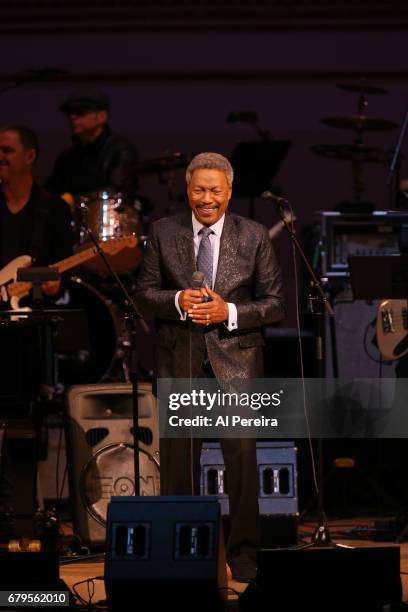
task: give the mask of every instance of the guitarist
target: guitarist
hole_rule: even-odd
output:
[[[22,126],[7,126],[0,129],[0,270],[19,255],[30,255],[37,266],[45,266],[65,258],[72,254],[72,242],[71,217],[68,205],[61,199],[49,193],[35,182],[33,176],[33,166],[38,154],[38,141],[36,135],[30,128]],[[50,281],[43,284],[44,295],[54,296],[60,291],[60,281]]]
[[[35,265],[45,266],[72,255],[72,242],[71,219],[68,205],[57,197],[53,196],[36,184],[33,178],[33,166],[38,154],[38,143],[36,135],[31,129],[21,126],[0,127],[0,277],[3,268],[19,255],[30,255]],[[0,537],[20,536],[31,537],[34,529],[34,504],[37,452],[37,437],[24,438],[19,434],[20,428],[14,423],[23,415],[30,414],[25,396],[25,380],[20,389],[17,385],[15,393],[21,395],[10,401],[2,396],[0,418],[5,420],[7,430],[14,432],[5,446],[2,458],[3,472],[0,476]],[[56,296],[60,290],[60,280],[43,283],[43,292],[48,296]],[[35,432],[39,431],[41,420],[40,411],[36,411],[32,426]],[[14,507],[17,519],[13,527],[4,519]],[[9,308],[8,301],[3,307]],[[39,356],[33,355],[34,360]]]

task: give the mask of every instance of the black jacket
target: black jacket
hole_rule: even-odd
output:
[[[72,146],[58,156],[53,172],[46,183],[46,187],[52,192],[60,195],[66,192],[79,195],[105,190],[124,193],[125,197],[131,199],[135,197],[137,189],[136,167],[137,163],[137,152],[131,143],[124,138],[111,132],[110,128],[106,127],[101,135],[95,141],[84,145],[75,137]]]
[[[192,376],[199,376],[205,347],[213,370],[219,380],[256,378],[263,376],[262,350],[263,340],[260,330],[265,325],[283,318],[284,308],[279,266],[266,228],[255,222],[231,213],[226,214],[221,240],[217,274],[214,289],[226,301],[236,304],[238,316],[238,330],[229,333],[224,324],[212,325],[207,328],[199,325],[193,326],[191,332],[188,322],[180,321],[174,302],[177,291],[189,287],[195,264],[191,211],[169,218],[163,218],[153,224],[135,292],[136,303],[144,314],[153,313],[157,322],[156,353],[158,376],[165,378],[189,378],[189,341],[192,334]]]

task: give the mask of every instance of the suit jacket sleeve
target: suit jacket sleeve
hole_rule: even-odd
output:
[[[135,294],[135,300],[137,305],[144,315],[153,314],[157,318],[179,320],[179,315],[175,306],[175,297],[177,290],[163,288],[163,280],[160,246],[160,242],[155,227],[153,223],[144,257],[143,263],[141,267],[136,285]]]
[[[252,301],[236,302],[238,317],[238,330],[261,327],[280,320],[284,317],[285,313],[280,272],[280,268],[270,239],[266,228],[262,227],[261,237],[255,258],[255,268],[253,272],[253,278]]]

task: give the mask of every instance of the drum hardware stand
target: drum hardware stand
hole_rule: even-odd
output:
[[[117,283],[121,290],[125,299],[125,318],[130,332],[131,346],[130,375],[132,386],[132,409],[133,431],[134,457],[134,476],[135,496],[140,496],[140,476],[139,455],[138,424],[139,420],[138,397],[138,385],[136,349],[136,335],[135,322],[138,321],[142,328],[148,334],[150,330],[139,312],[134,301],[119,276],[110,263],[103,250],[100,246],[95,236],[89,227],[82,218],[81,224],[92,243],[94,244],[98,254],[107,269]],[[82,209],[87,208],[82,205]]]
[[[325,374],[324,328],[324,316],[325,310],[330,318],[334,318],[334,311],[325,293],[321,283],[317,278],[311,265],[293,230],[285,214],[285,204],[293,212],[291,203],[287,200],[281,197],[276,196],[269,191],[262,193],[262,198],[267,199],[273,202],[284,226],[288,233],[289,237],[293,244],[296,252],[300,257],[304,264],[310,278],[312,290],[311,304],[314,317],[315,339],[315,355],[317,371],[317,377],[323,381]],[[324,508],[323,489],[323,445],[322,436],[320,435],[318,441],[318,483],[317,491],[318,513],[318,523],[314,531],[311,542],[311,546],[321,547],[332,545],[330,532],[327,524],[327,520]]]

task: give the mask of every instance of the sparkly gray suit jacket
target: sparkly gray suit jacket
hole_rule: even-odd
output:
[[[153,225],[137,283],[135,297],[137,305],[144,314],[154,314],[156,321],[156,361],[158,377],[173,378],[199,377],[206,347],[208,357],[216,377],[220,380],[261,377],[263,372],[262,347],[264,343],[260,327],[282,319],[284,312],[279,266],[266,228],[255,222],[231,213],[226,213],[221,239],[217,274],[214,289],[226,301],[236,304],[238,315],[238,329],[230,333],[223,323],[216,325],[203,326],[181,321],[174,302],[177,291],[190,287],[192,274],[196,270],[191,215],[191,210],[185,213],[157,221]]]

